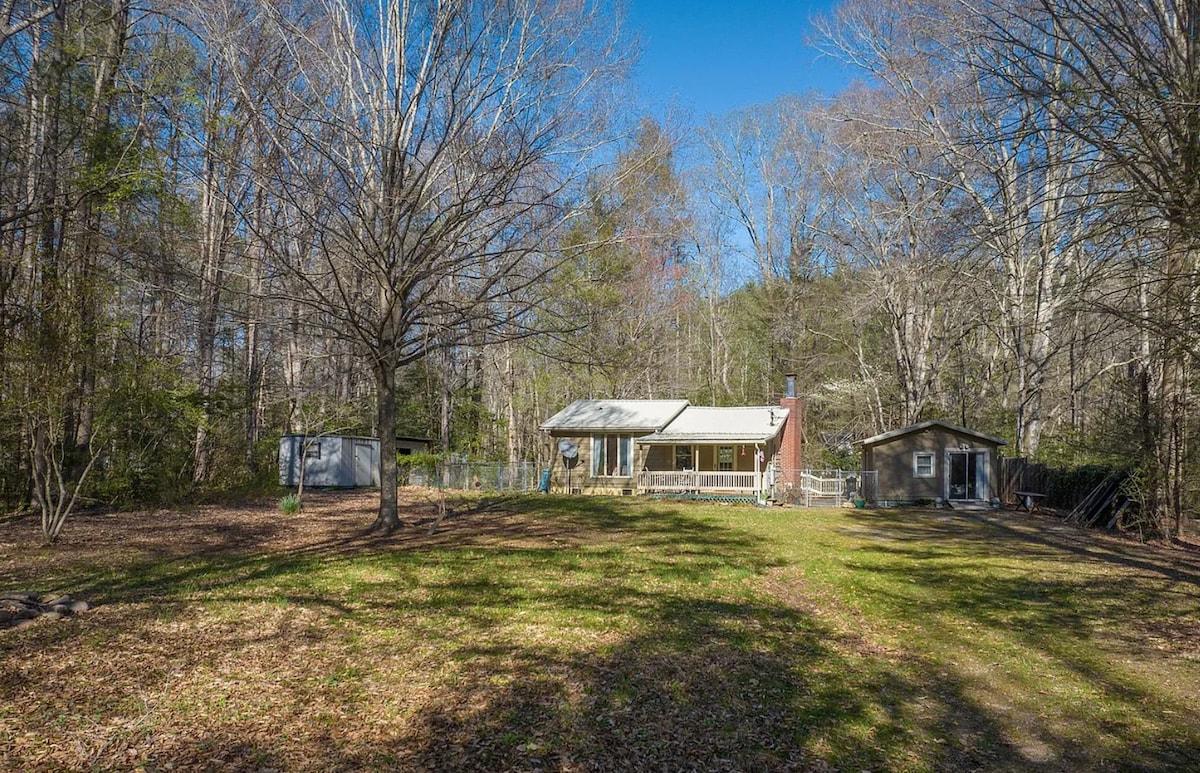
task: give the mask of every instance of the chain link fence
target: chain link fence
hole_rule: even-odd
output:
[[[533,492],[537,490],[539,479],[537,466],[532,462],[522,462],[510,465],[504,462],[482,462],[450,461],[424,466],[416,466],[408,470],[407,485],[434,487],[445,487],[450,489],[463,490]]]

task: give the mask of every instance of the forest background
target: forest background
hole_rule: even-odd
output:
[[[432,437],[442,454],[545,465],[555,451],[536,425],[575,398],[686,398],[699,405],[771,404],[792,372],[806,401],[806,457],[817,467],[854,467],[853,439],[937,417],[1008,438],[1010,453],[1064,468],[1096,464],[1134,471],[1143,508],[1174,532],[1197,507],[1193,368],[1197,352],[1197,217],[1200,211],[1200,7],[1194,0],[848,0],[817,22],[816,46],[856,67],[862,79],[835,96],[797,95],[702,122],[639,110],[625,87],[637,49],[616,8],[583,0],[374,4],[352,0],[270,1],[5,0],[0,6],[0,505],[64,515],[78,500],[126,507],[272,483],[280,433],[356,433],[384,438],[385,480],[396,475],[387,437]],[[385,485],[379,523],[395,526],[395,492]]]

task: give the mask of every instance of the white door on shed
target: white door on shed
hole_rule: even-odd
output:
[[[373,485],[372,465],[373,457],[373,447],[371,443],[356,441],[354,445],[354,486],[368,487]]]

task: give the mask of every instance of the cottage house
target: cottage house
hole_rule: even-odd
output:
[[[761,497],[770,495],[775,488],[795,483],[800,465],[800,404],[794,394],[794,381],[789,381],[789,395],[777,406],[726,407],[693,406],[687,400],[624,400],[578,399],[539,426],[550,438],[559,440],[573,454],[557,456],[553,470],[554,488],[575,493],[617,494],[672,493],[728,494]]]
[[[990,503],[998,494],[999,470],[999,447],[1006,444],[1005,440],[940,420],[929,420],[856,441],[862,455],[862,469],[877,473],[876,496],[879,504],[900,504],[939,500],[953,505]]]

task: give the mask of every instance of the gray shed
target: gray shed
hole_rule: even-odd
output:
[[[289,487],[297,486],[300,481],[301,458],[305,457],[304,483],[306,487],[367,487],[380,485],[380,442],[377,438],[338,435],[318,436],[286,435],[280,438],[279,459],[280,484]]]

